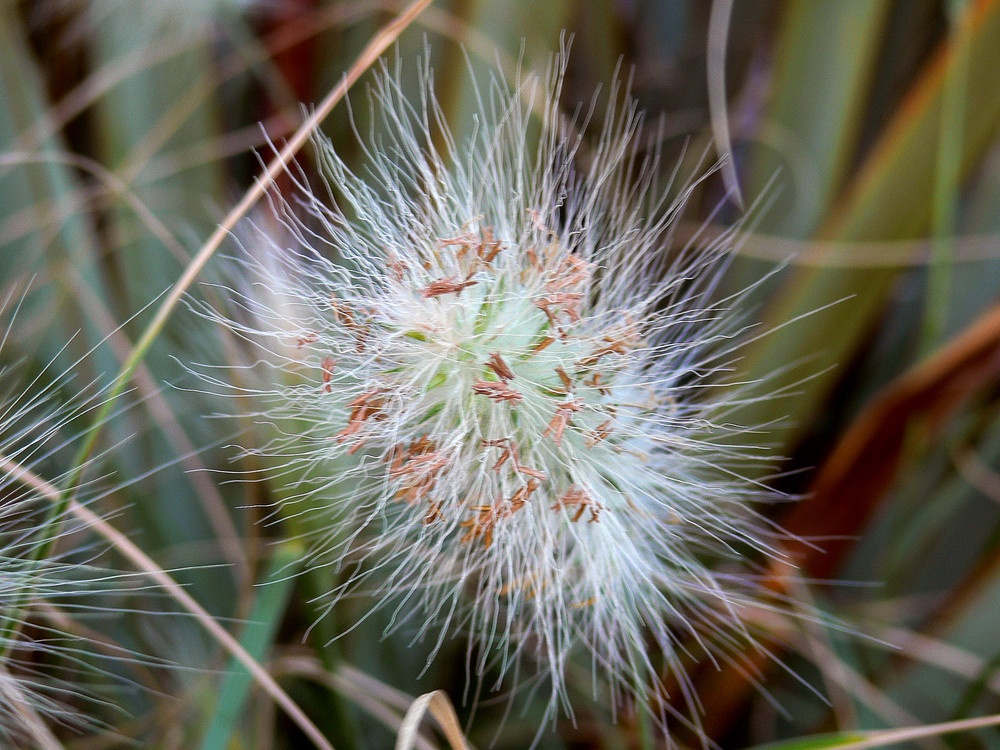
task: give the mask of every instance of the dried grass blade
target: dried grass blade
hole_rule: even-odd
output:
[[[425,713],[429,711],[437,722],[453,750],[466,750],[470,747],[464,736],[455,711],[444,691],[437,690],[422,695],[413,701],[403,719],[395,746],[395,750],[412,750],[418,738],[418,730]]]

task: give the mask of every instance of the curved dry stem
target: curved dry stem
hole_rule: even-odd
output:
[[[707,53],[708,102],[712,133],[723,161],[721,171],[722,178],[732,197],[740,208],[745,207],[739,187],[733,158],[727,109],[725,83],[726,42],[733,8],[733,0],[715,0],[712,5],[709,23]]]
[[[455,711],[446,693],[440,689],[424,694],[415,699],[404,716],[395,746],[395,750],[411,750],[415,747],[418,729],[427,711],[435,718],[453,750],[468,750],[469,746],[462,731]]]

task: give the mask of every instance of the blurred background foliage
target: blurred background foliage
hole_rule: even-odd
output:
[[[405,83],[416,82],[414,59],[428,50],[447,118],[459,135],[470,125],[469,72],[543,70],[567,30],[574,35],[564,98],[567,112],[617,75],[626,77],[663,151],[662,167],[692,176],[715,160],[708,70],[721,68],[736,177],[749,204],[762,198],[725,282],[732,291],[774,273],[754,296],[747,322],[770,333],[747,345],[736,378],[761,378],[780,396],[750,405],[733,420],[771,426],[759,439],[783,457],[769,483],[803,500],[764,510],[794,534],[816,542],[794,546],[799,568],[785,594],[839,618],[848,631],[762,619],[786,668],[762,658],[752,681],[724,666],[691,667],[708,736],[723,747],[745,747],[821,733],[933,723],[1000,712],[1000,318],[996,311],[1000,282],[1000,0],[741,0],[734,5],[722,56],[709,52],[711,3],[700,0],[436,0],[397,42]],[[320,101],[398,5],[355,0],[0,0],[0,293],[27,294],[1,355],[29,381],[72,367],[74,377],[54,383],[68,400],[76,386],[108,383],[120,369],[161,296],[279,143],[301,123],[304,104]],[[368,609],[364,600],[347,601],[312,629],[334,572],[291,578],[291,525],[264,522],[282,489],[259,479],[260,464],[225,447],[235,440],[267,440],[228,403],[198,391],[184,367],[192,363],[242,364],[248,353],[186,309],[177,309],[132,380],[124,408],[102,429],[102,457],[91,472],[112,482],[98,507],[237,634],[340,749],[390,747],[412,697],[439,688],[449,692],[476,747],[520,748],[533,738],[541,706],[523,690],[504,721],[507,703],[483,692],[473,715],[464,644],[456,640],[425,670],[428,645],[411,644],[404,630],[384,638],[381,615],[349,629]],[[301,734],[192,622],[175,618],[151,624],[125,613],[102,626],[108,640],[187,666],[155,679],[156,692],[123,689],[99,732],[56,731],[66,748],[288,748],[306,745]],[[581,666],[575,723],[565,719],[543,735],[541,747],[561,748],[657,747],[663,742],[635,717],[611,723],[608,707],[593,702],[585,664]],[[719,232],[741,215],[715,179],[694,194],[680,237]],[[921,741],[921,747],[1000,748],[996,729]],[[343,104],[323,125],[335,145],[359,158]],[[372,124],[363,92],[365,78],[350,94],[356,126],[363,132]],[[212,282],[225,264],[216,258],[201,278]],[[298,164],[312,170],[307,148]]]

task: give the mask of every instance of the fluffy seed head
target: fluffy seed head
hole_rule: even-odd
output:
[[[326,195],[305,186],[297,209],[275,198],[283,234],[259,230],[252,241],[258,281],[237,296],[242,311],[233,317],[207,311],[271,353],[271,384],[249,393],[262,417],[287,431],[265,450],[285,461],[284,471],[311,479],[310,488],[282,508],[285,515],[306,514],[316,527],[315,562],[351,563],[339,595],[365,587],[394,612],[393,626],[471,634],[470,665],[479,675],[492,666],[502,676],[522,660],[540,665],[551,686],[551,708],[566,700],[565,661],[574,651],[589,652],[594,671],[616,694],[655,691],[663,671],[678,666],[677,642],[691,637],[735,643],[745,592],[706,564],[764,544],[746,504],[760,493],[737,473],[748,460],[719,422],[733,403],[703,398],[706,387],[725,367],[738,326],[726,303],[710,298],[728,247],[677,248],[671,237],[688,190],[656,183],[657,159],[638,144],[639,117],[631,103],[610,112],[595,144],[584,153],[583,120],[564,121],[557,107],[563,62],[556,61],[545,82],[530,77],[512,90],[497,80],[481,91],[477,127],[466,141],[456,142],[445,125],[426,71],[418,104],[405,99],[396,74],[383,72],[373,91],[373,113],[386,129],[366,141],[366,174],[353,174],[327,140],[316,143]]]

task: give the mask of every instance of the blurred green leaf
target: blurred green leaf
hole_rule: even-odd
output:
[[[763,190],[780,166],[778,204],[763,218],[763,230],[790,237],[808,237],[823,219],[841,189],[856,154],[865,105],[878,70],[876,65],[890,6],[889,0],[868,0],[846,3],[841,0],[798,0],[785,4],[774,52],[775,60],[771,89],[773,94],[759,123],[756,138],[763,147],[754,150],[748,177],[751,196]]]
[[[827,748],[837,748],[864,740],[867,736],[862,733],[853,732],[851,733],[839,733],[801,738],[754,747],[750,750],[823,750]]]
[[[301,546],[296,544],[285,544],[277,548],[257,590],[258,596],[249,614],[240,643],[257,661],[264,661],[273,645],[275,635],[287,608],[303,553]],[[235,659],[231,659],[220,687],[214,713],[201,743],[201,750],[226,750],[232,735],[237,732],[247,694],[253,682],[250,672]]]
[[[794,393],[779,399],[766,399],[740,414],[740,421],[751,424],[771,424],[792,413],[797,425],[779,428],[770,434],[779,446],[787,446],[819,411],[840,373],[831,365],[848,363],[877,322],[898,274],[896,270],[872,268],[862,270],[802,267],[794,270],[769,305],[764,317],[765,330],[798,321],[766,336],[751,347],[741,369],[744,377],[756,381],[784,369],[783,378],[766,382],[767,389],[789,388]],[[912,238],[928,232],[934,191],[927,187],[934,182],[943,101],[949,72],[962,52],[947,42],[929,62],[845,192],[819,230],[819,239],[851,241]],[[968,86],[978,94],[970,104],[963,134],[961,174],[965,177],[980,158],[1000,124],[1000,88],[994,84],[1000,62],[1000,2],[984,0],[973,6],[968,37]],[[833,311],[813,311],[839,301]]]

